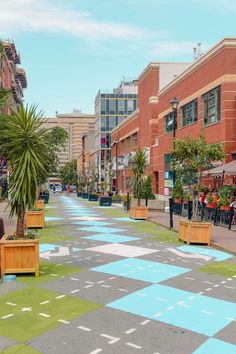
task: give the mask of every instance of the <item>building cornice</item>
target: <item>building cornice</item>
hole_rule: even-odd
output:
[[[198,59],[187,69],[181,74],[177,76],[177,78],[172,81],[160,91],[159,92],[158,96],[161,96],[165,94],[170,90],[176,86],[178,84],[184,80],[193,73],[208,62],[210,60],[222,51],[223,49],[232,47],[236,49],[236,37],[227,37],[222,40],[215,45],[215,46],[210,49],[202,56]]]

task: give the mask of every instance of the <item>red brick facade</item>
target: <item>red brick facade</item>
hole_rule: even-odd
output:
[[[156,66],[149,66],[139,80],[139,111],[136,118],[128,118],[125,123],[113,130],[112,135],[112,145],[116,136],[119,135],[118,155],[122,155],[127,151],[122,151],[120,146],[125,137],[132,135],[132,131],[138,129],[138,147],[150,147],[151,164],[146,172],[153,175],[153,193],[167,196],[168,188],[168,181],[165,181],[165,177],[164,173],[165,169],[164,156],[172,151],[173,139],[173,131],[167,133],[165,129],[165,118],[172,110],[170,104],[171,99],[176,96],[179,101],[176,136],[177,139],[182,139],[186,134],[196,138],[202,130],[208,143],[223,143],[226,153],[226,158],[225,162],[231,161],[233,157],[231,153],[236,152],[236,38],[223,40],[195,62],[185,71],[159,91],[159,76],[158,63]],[[220,120],[212,124],[207,125],[203,123],[203,95],[210,91],[220,86]],[[182,127],[182,107],[195,99],[198,99],[198,107],[197,122]],[[121,180],[120,176],[123,171],[119,171],[119,190],[126,189],[121,187]],[[126,169],[125,174],[130,176],[130,171]],[[134,147],[130,147],[130,151],[135,151]],[[114,148],[111,155],[114,157]]]

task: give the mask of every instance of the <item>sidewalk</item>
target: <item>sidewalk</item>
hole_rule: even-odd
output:
[[[213,226],[212,229],[212,238],[211,245],[214,247],[223,249],[230,252],[236,253],[236,233],[235,231],[231,231],[226,228],[218,226]],[[148,220],[153,222],[164,226],[169,228],[169,213],[160,212],[156,211],[150,211],[149,214],[149,218]],[[178,226],[180,217],[176,215],[173,215],[174,223],[174,230],[178,231]]]
[[[4,201],[5,202],[0,202],[0,218],[3,218],[4,224],[5,233],[7,234],[11,233],[14,229],[15,223],[15,218],[10,219],[9,216],[9,209],[6,210],[7,205],[8,203]]]

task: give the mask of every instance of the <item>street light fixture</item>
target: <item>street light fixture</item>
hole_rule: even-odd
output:
[[[115,180],[116,194],[118,191],[118,145],[119,141],[118,137],[117,137],[114,142],[115,146]]]
[[[173,122],[173,150],[175,150],[175,141],[177,125],[177,112],[179,101],[176,97],[173,97],[173,98],[170,103],[172,108]],[[170,229],[173,228],[173,198],[170,198],[169,200],[169,204],[170,222]],[[173,187],[174,185],[176,180],[176,176],[175,167],[174,168],[173,163],[172,161],[173,171]]]

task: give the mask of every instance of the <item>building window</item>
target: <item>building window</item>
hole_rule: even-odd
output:
[[[109,100],[109,113],[111,114],[115,114],[116,112],[116,100]]]
[[[137,133],[135,133],[132,135],[133,145],[135,147],[137,147],[137,142],[138,138]]]
[[[105,114],[107,109],[106,108],[106,101],[107,100],[103,99],[101,101],[101,114]]]
[[[167,133],[173,131],[173,112],[170,113],[164,117],[165,123],[165,132]]]
[[[125,105],[124,100],[120,99],[118,101],[118,114],[124,114],[125,109]]]
[[[133,112],[134,108],[134,101],[132,100],[128,100],[127,103],[127,109],[128,113]]]
[[[129,136],[126,140],[126,149],[129,150],[130,148],[130,138]]]
[[[192,123],[197,122],[198,118],[198,101],[197,99],[185,105],[181,108],[182,116],[182,125],[183,127]]]
[[[220,119],[220,86],[216,88],[207,93],[202,96],[203,104],[203,119],[204,125],[207,125],[215,123],[219,121]]]

